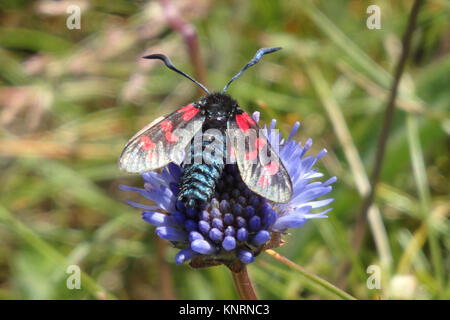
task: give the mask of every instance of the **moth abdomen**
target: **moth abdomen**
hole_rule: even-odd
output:
[[[180,200],[188,207],[196,207],[200,206],[202,202],[206,202],[210,200],[214,194],[216,185],[218,180],[221,176],[224,168],[223,150],[218,150],[218,153],[212,152],[204,152],[209,146],[210,148],[214,140],[209,140],[202,141],[202,146],[201,150],[195,150],[194,144],[191,144],[190,163],[186,163],[183,165],[184,171],[181,178],[180,190],[177,197]],[[220,137],[215,137],[218,139],[225,140],[223,133]],[[223,149],[223,143],[221,148],[218,149]]]
[[[201,202],[205,202],[211,199],[214,193],[216,184],[223,170],[223,164],[221,168],[215,168],[214,166],[205,164],[199,164],[197,165],[185,165],[190,169],[188,174],[183,174],[181,178],[181,184],[178,199],[185,203],[186,206],[191,207],[197,207]]]

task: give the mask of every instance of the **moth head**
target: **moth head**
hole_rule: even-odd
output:
[[[232,98],[228,95],[220,93],[214,93],[207,96],[200,101],[204,105],[206,118],[209,120],[225,121],[234,114],[238,106],[237,102]]]

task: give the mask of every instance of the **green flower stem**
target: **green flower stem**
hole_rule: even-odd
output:
[[[242,270],[238,273],[232,272],[232,278],[239,296],[241,300],[258,300],[258,299],[253,289],[250,279],[248,275],[247,268],[244,266]]]
[[[281,262],[294,269],[300,272],[303,276],[312,281],[345,300],[356,300],[356,298],[354,297],[325,280],[309,272],[302,267],[293,262],[287,258],[270,249],[265,251],[268,254]]]

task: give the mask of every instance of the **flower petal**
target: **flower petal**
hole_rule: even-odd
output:
[[[253,120],[257,123],[259,122],[260,116],[260,112],[256,111],[252,114],[252,116]]]
[[[294,210],[291,209],[290,211],[283,215],[278,218],[271,228],[272,231],[281,231],[285,230],[289,228],[294,228],[302,226],[307,220],[306,214],[311,210],[311,206],[303,206],[305,207],[298,208]]]
[[[189,241],[192,242],[196,240],[202,240],[204,239],[203,235],[196,231],[191,231],[189,234]]]
[[[238,241],[243,242],[247,240],[248,236],[248,232],[246,228],[241,228],[237,230],[237,232],[236,237]]]
[[[132,206],[136,208],[151,210],[159,209],[159,207],[155,206],[144,205],[142,204],[137,203],[130,200],[126,200],[127,203]]]
[[[252,242],[255,246],[259,246],[267,242],[270,238],[270,234],[268,231],[264,230],[261,230],[253,237]]]
[[[311,206],[312,209],[319,208],[327,205],[334,201],[334,198],[328,198],[328,199],[313,201],[307,202],[302,205],[305,206]]]
[[[292,128],[288,138],[286,141],[286,143],[289,143],[300,127],[300,122],[297,121]]]
[[[178,266],[179,265],[186,261],[190,260],[198,254],[189,248],[185,248],[178,252],[175,257],[175,262]]]
[[[216,248],[212,244],[205,240],[196,240],[191,243],[191,249],[196,252],[202,254],[207,255],[212,254],[216,252]]]
[[[302,226],[306,221],[307,220],[303,214],[291,214],[278,218],[276,222],[273,224],[271,229],[274,231],[281,231],[285,230],[289,228],[296,228]]]
[[[232,236],[226,236],[223,241],[222,243],[222,247],[227,251],[231,251],[231,250],[235,249],[236,245],[236,239]]]
[[[179,180],[181,176],[183,171],[181,167],[176,164],[172,162],[171,161],[168,166],[169,171],[172,176],[174,180],[175,181],[179,181]]]
[[[254,256],[250,251],[245,249],[241,249],[238,253],[238,257],[242,263],[247,264],[249,264],[253,262],[254,260]]]
[[[174,228],[163,226],[165,227],[159,227],[155,229],[156,232],[159,237],[166,240],[173,241],[185,241],[188,239],[188,235],[184,232]]]
[[[172,217],[162,213],[158,212],[146,210],[142,212],[142,218],[147,222],[155,226],[163,226],[174,227],[176,224],[173,218]]]

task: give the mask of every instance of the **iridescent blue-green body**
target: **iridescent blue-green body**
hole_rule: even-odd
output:
[[[182,175],[177,199],[182,201],[188,207],[198,207],[210,200],[214,194],[216,185],[221,176],[226,163],[226,132],[228,119],[239,110],[237,102],[227,95],[217,93],[213,93],[200,100],[198,103],[200,110],[205,113],[205,120],[202,127],[203,140],[194,137],[191,142],[190,153],[190,161],[186,161],[182,166],[184,170]],[[221,140],[221,148],[211,148],[210,143],[216,143]],[[201,147],[195,147],[195,141],[203,141]],[[214,152],[221,152],[221,155]],[[208,135],[204,133],[213,133]]]

